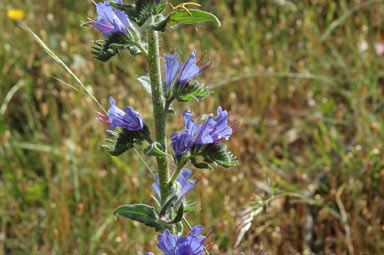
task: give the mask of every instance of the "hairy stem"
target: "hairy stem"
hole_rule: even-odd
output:
[[[166,117],[164,109],[165,107],[165,99],[164,99],[161,81],[160,52],[159,54],[159,42],[158,33],[149,27],[147,31],[148,41],[148,57],[147,55],[149,73],[150,77],[152,93],[152,98],[154,117],[155,129],[155,133],[156,141],[164,145],[166,151]],[[168,185],[170,176],[168,168],[168,161],[167,157],[157,157],[158,172],[159,176],[160,183],[160,187],[162,202],[166,200],[169,194],[169,187]]]

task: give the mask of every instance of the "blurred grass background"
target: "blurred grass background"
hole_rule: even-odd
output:
[[[214,246],[219,254],[238,254],[243,250],[250,254],[261,249],[269,254],[384,254],[384,164],[383,155],[384,57],[376,54],[372,44],[384,41],[384,1],[341,0],[337,1],[314,0],[302,1],[270,0],[201,0],[202,8],[216,13],[223,22],[221,29],[208,24],[178,28],[164,32],[163,51],[174,50],[185,56],[195,47],[201,56],[205,51],[216,63],[200,79],[215,89],[214,97],[186,106],[174,105],[179,114],[186,107],[201,113],[213,112],[220,105],[231,111],[231,117],[244,123],[244,128],[231,139],[228,146],[241,161],[241,166],[228,170],[218,169],[214,172],[195,171],[195,177],[202,175],[202,180],[190,195],[191,199],[199,202],[202,209],[199,213],[191,213],[187,216],[193,224],[203,224],[207,230],[215,224]],[[92,1],[6,0],[0,2],[0,41],[0,104],[2,108],[0,118],[0,254],[141,254],[155,249],[156,239],[152,231],[124,219],[113,221],[112,210],[121,204],[142,202],[151,204],[151,176],[138,156],[132,151],[118,158],[108,156],[100,146],[107,136],[104,125],[95,119],[96,104],[81,92],[71,89],[67,84],[78,87],[74,80],[24,31],[3,14],[11,8],[20,8],[26,13],[25,21],[76,74],[107,108],[109,94],[116,98],[119,106],[133,106],[151,123],[151,100],[135,79],[146,73],[146,65],[140,57],[134,59],[125,53],[105,65],[91,58],[90,42],[102,36],[92,28],[81,28],[80,24],[88,17],[96,17]],[[184,123],[178,115],[170,121],[170,131],[179,130]],[[245,233],[238,248],[233,248],[240,230]]]

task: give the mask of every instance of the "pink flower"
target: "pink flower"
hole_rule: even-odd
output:
[[[384,44],[380,43],[376,43],[374,46],[377,54],[380,55],[384,54]]]

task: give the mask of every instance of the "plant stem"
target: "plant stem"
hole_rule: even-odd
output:
[[[191,158],[189,154],[187,156],[186,154],[181,162],[178,162],[176,170],[172,177],[169,185],[170,187],[174,184],[177,179],[177,178],[181,172],[181,171],[185,165],[190,159]]]
[[[164,109],[165,107],[165,99],[164,99],[161,81],[161,70],[160,63],[159,42],[158,33],[149,27],[147,31],[148,41],[148,54],[147,56],[149,73],[151,84],[152,96],[153,110],[154,114],[155,134],[156,141],[164,145],[166,153],[166,117]],[[158,172],[159,176],[160,183],[160,187],[162,202],[166,200],[169,194],[169,187],[168,185],[170,176],[168,168],[168,161],[167,157],[157,157]]]

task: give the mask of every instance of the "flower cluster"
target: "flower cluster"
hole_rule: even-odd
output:
[[[122,127],[127,129],[131,131],[136,131],[144,129],[145,124],[143,119],[139,113],[135,111],[130,107],[125,108],[124,111],[119,108],[115,106],[115,101],[113,97],[110,97],[111,106],[108,111],[107,115],[97,112],[100,116],[97,119],[111,126],[109,128],[111,131],[117,127]]]
[[[223,111],[221,107],[218,107],[216,119],[211,113],[206,120],[201,124],[199,123],[199,119],[196,123],[193,119],[192,112],[188,110],[183,113],[185,125],[184,130],[182,133],[176,132],[171,135],[172,144],[171,145],[175,153],[176,158],[181,158],[189,151],[194,147],[198,150],[202,145],[215,144],[223,139],[228,140],[232,133],[232,129],[228,123],[228,111]]]
[[[123,11],[115,9],[111,5],[109,1],[104,1],[104,3],[97,3],[96,7],[98,16],[94,22],[91,26],[95,27],[97,29],[105,36],[116,33],[127,33],[127,29],[132,26],[127,16]],[[115,0],[113,1],[119,4],[122,4],[122,0]]]

